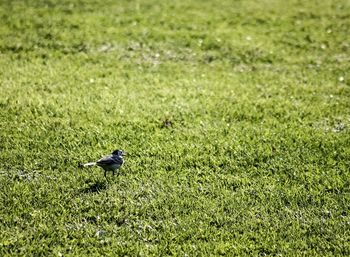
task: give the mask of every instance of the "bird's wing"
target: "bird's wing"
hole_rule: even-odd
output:
[[[110,156],[106,156],[108,157],[104,157],[97,161],[96,163],[99,165],[110,165],[115,164],[115,163],[114,159]]]

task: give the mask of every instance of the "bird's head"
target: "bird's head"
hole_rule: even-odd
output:
[[[122,156],[121,157],[126,155],[124,151],[122,150],[116,150],[112,152],[112,155]]]

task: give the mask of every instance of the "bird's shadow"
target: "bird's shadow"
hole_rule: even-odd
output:
[[[87,187],[80,189],[81,193],[98,193],[107,189],[109,185],[110,184],[106,181],[96,181],[92,183],[90,182],[87,186]]]

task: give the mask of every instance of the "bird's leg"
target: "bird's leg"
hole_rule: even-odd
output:
[[[115,170],[113,170],[113,177],[115,174]]]
[[[106,177],[107,171],[105,169],[104,173],[105,179]]]

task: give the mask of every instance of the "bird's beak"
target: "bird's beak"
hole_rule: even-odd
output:
[[[128,154],[124,153],[123,152],[122,156],[126,156]]]

